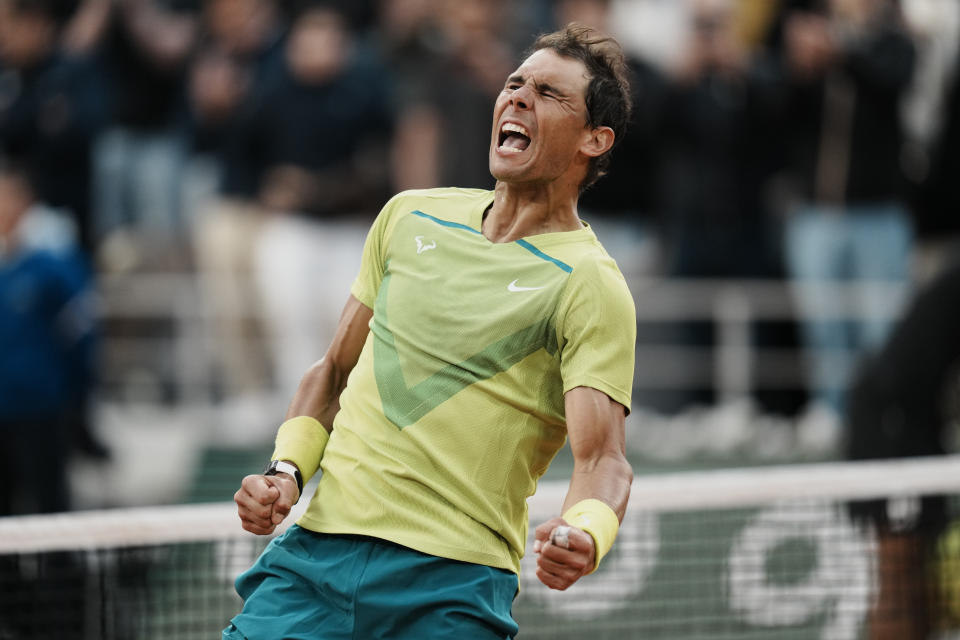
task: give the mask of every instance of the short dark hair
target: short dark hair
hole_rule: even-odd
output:
[[[623,51],[616,39],[584,25],[571,22],[561,30],[539,36],[525,56],[543,49],[549,49],[561,56],[578,60],[584,64],[590,76],[585,98],[589,127],[609,126],[614,132],[616,144],[623,139],[630,116],[632,105],[628,69]],[[610,160],[610,151],[591,160],[587,174],[580,186],[581,191],[590,186],[606,173]]]

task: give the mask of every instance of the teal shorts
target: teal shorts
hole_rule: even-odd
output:
[[[270,543],[253,566],[236,580],[236,588],[245,606],[223,633],[223,640],[401,640],[405,639],[498,640],[514,638],[518,628],[510,609],[519,584],[514,572],[432,556],[376,538],[315,533],[295,525]]]

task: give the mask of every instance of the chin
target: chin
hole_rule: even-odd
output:
[[[526,167],[520,166],[513,163],[507,163],[498,158],[492,158],[489,164],[489,169],[492,176],[498,181],[511,182],[515,182],[522,181],[526,173]]]
[[[492,170],[491,174],[497,182],[511,183],[522,182],[522,177],[518,173],[514,172],[499,170],[501,171]]]

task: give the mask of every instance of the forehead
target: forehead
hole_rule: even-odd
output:
[[[551,49],[541,49],[529,56],[511,76],[521,76],[526,82],[532,80],[539,84],[547,84],[571,94],[584,96],[589,80],[589,75],[585,66],[580,60],[559,55]]]

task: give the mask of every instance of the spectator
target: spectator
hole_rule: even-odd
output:
[[[960,182],[956,179],[960,174],[960,55],[957,55],[952,76],[947,83],[945,103],[938,137],[929,144],[929,169],[922,178],[915,183],[913,206],[919,250],[921,280],[926,279],[941,270],[946,262],[960,251],[960,220],[956,214],[960,209]]]
[[[244,102],[253,99],[251,92],[266,85],[270,77],[281,72],[283,46],[286,30],[286,24],[277,0],[208,0],[204,6],[202,27],[203,31],[202,44],[194,57],[188,73],[188,111],[192,145],[195,153],[212,155],[219,166],[219,191],[227,198],[253,198],[256,193],[256,176],[251,174],[249,158],[226,155],[227,146],[241,115]]]
[[[0,452],[0,515],[65,511],[70,505],[65,464],[75,435],[71,431],[73,412],[92,386],[95,319],[86,259],[75,244],[75,225],[67,216],[44,205],[37,198],[26,170],[11,164],[0,165],[0,354],[0,435],[5,443]]]
[[[111,126],[98,139],[95,154],[95,200],[98,239],[105,239],[111,232],[121,230],[151,230],[153,241],[174,236],[183,230],[181,215],[180,186],[185,157],[184,141],[178,129],[183,103],[183,90],[189,57],[195,46],[199,29],[199,0],[118,0],[102,15],[96,47],[105,67],[111,91]]]
[[[439,114],[429,98],[432,85],[436,84],[444,51],[444,37],[434,13],[432,0],[384,0],[381,4],[377,30],[373,34],[372,42],[387,66],[392,79],[392,110],[396,117],[394,155],[390,160],[392,180],[399,189],[419,188],[437,186],[440,179],[439,156],[438,152],[440,131]]]
[[[642,58],[628,55],[633,107],[630,124],[624,137],[612,152],[610,167],[604,178],[581,195],[580,209],[620,266],[627,273],[653,270],[657,267],[654,231],[662,156],[660,129],[663,123],[667,82],[662,73]],[[611,0],[558,0],[554,5],[554,20],[557,28],[573,22],[590,26],[602,32],[618,35],[611,13]]]
[[[430,8],[417,3],[410,7],[398,0],[386,4],[384,11],[385,25],[405,31],[403,58],[394,60],[403,101],[399,106],[396,150],[404,154],[393,159],[399,188],[422,188],[453,184],[465,187],[488,188],[493,184],[485,160],[490,138],[485,133],[490,108],[501,89],[517,53],[511,39],[523,14],[501,0],[467,0],[455,3],[435,3],[431,14],[422,13]],[[404,91],[402,86],[411,82],[416,91]],[[426,33],[432,34],[432,39],[417,41]]]
[[[901,109],[904,126],[905,143],[901,163],[905,175],[911,187],[915,187],[929,178],[940,138],[950,117],[950,95],[955,82],[960,54],[960,2],[930,2],[926,0],[900,0],[900,6],[906,27],[912,38],[916,50],[915,71],[909,88],[903,98]],[[925,230],[917,227],[918,251],[925,253]]]
[[[190,140],[193,148],[189,171],[184,182],[185,207],[191,222],[195,261],[213,325],[213,363],[218,392],[228,399],[242,397],[269,386],[270,372],[257,316],[250,313],[255,294],[252,282],[254,249],[263,217],[255,203],[257,188],[256,159],[233,149],[234,141],[243,135],[247,112],[243,106],[258,102],[253,91],[264,90],[283,69],[283,52],[287,26],[276,0],[209,0],[204,7],[203,44],[193,60],[189,73],[188,96]]]
[[[375,59],[359,46],[343,15],[332,6],[314,5],[300,12],[294,22],[284,48],[283,68],[256,94],[234,152],[255,160],[254,173],[258,178],[257,204],[266,212],[255,250],[255,278],[272,342],[279,388],[292,391],[316,347],[330,339],[337,320],[337,300],[346,300],[348,277],[338,271],[351,272],[363,242],[367,221],[357,215],[371,215],[388,188],[386,162],[391,124],[387,75]],[[313,291],[311,296],[303,297],[303,290]]]
[[[775,165],[774,104],[768,84],[738,33],[736,6],[731,0],[700,0],[692,4],[690,36],[685,54],[671,75],[663,122],[663,174],[661,195],[666,273],[675,278],[777,279],[783,276],[784,268],[778,233],[762,191]],[[769,412],[789,415],[797,412],[804,401],[803,393],[788,389],[754,388],[751,392],[759,408]],[[690,371],[695,387],[675,401],[674,409],[687,405],[710,405],[720,401],[709,377],[704,381],[701,373],[714,371],[712,363]],[[754,346],[764,348],[788,347],[794,345],[791,323],[755,322],[752,339]],[[713,325],[705,320],[679,323],[684,344],[708,350],[715,344]]]
[[[60,30],[69,14],[57,0],[0,0],[0,153],[22,157],[28,162],[40,198],[51,205],[68,209],[78,227],[81,242],[88,250],[91,245],[91,148],[94,137],[106,122],[107,113],[100,73],[90,60],[65,54],[57,47]]]
[[[884,339],[896,314],[888,289],[875,285],[904,283],[911,249],[911,229],[904,203],[904,183],[899,164],[902,140],[899,104],[911,78],[915,50],[898,17],[894,1],[885,0],[830,0],[824,9],[791,10],[785,15],[782,77],[787,94],[782,131],[788,146],[786,250],[790,274],[797,286],[797,299],[804,317],[804,337],[810,359],[813,408],[836,417],[842,414],[852,355],[878,346]],[[851,303],[856,320],[830,318],[840,301]],[[868,282],[875,286],[857,286],[840,297],[836,285]]]

